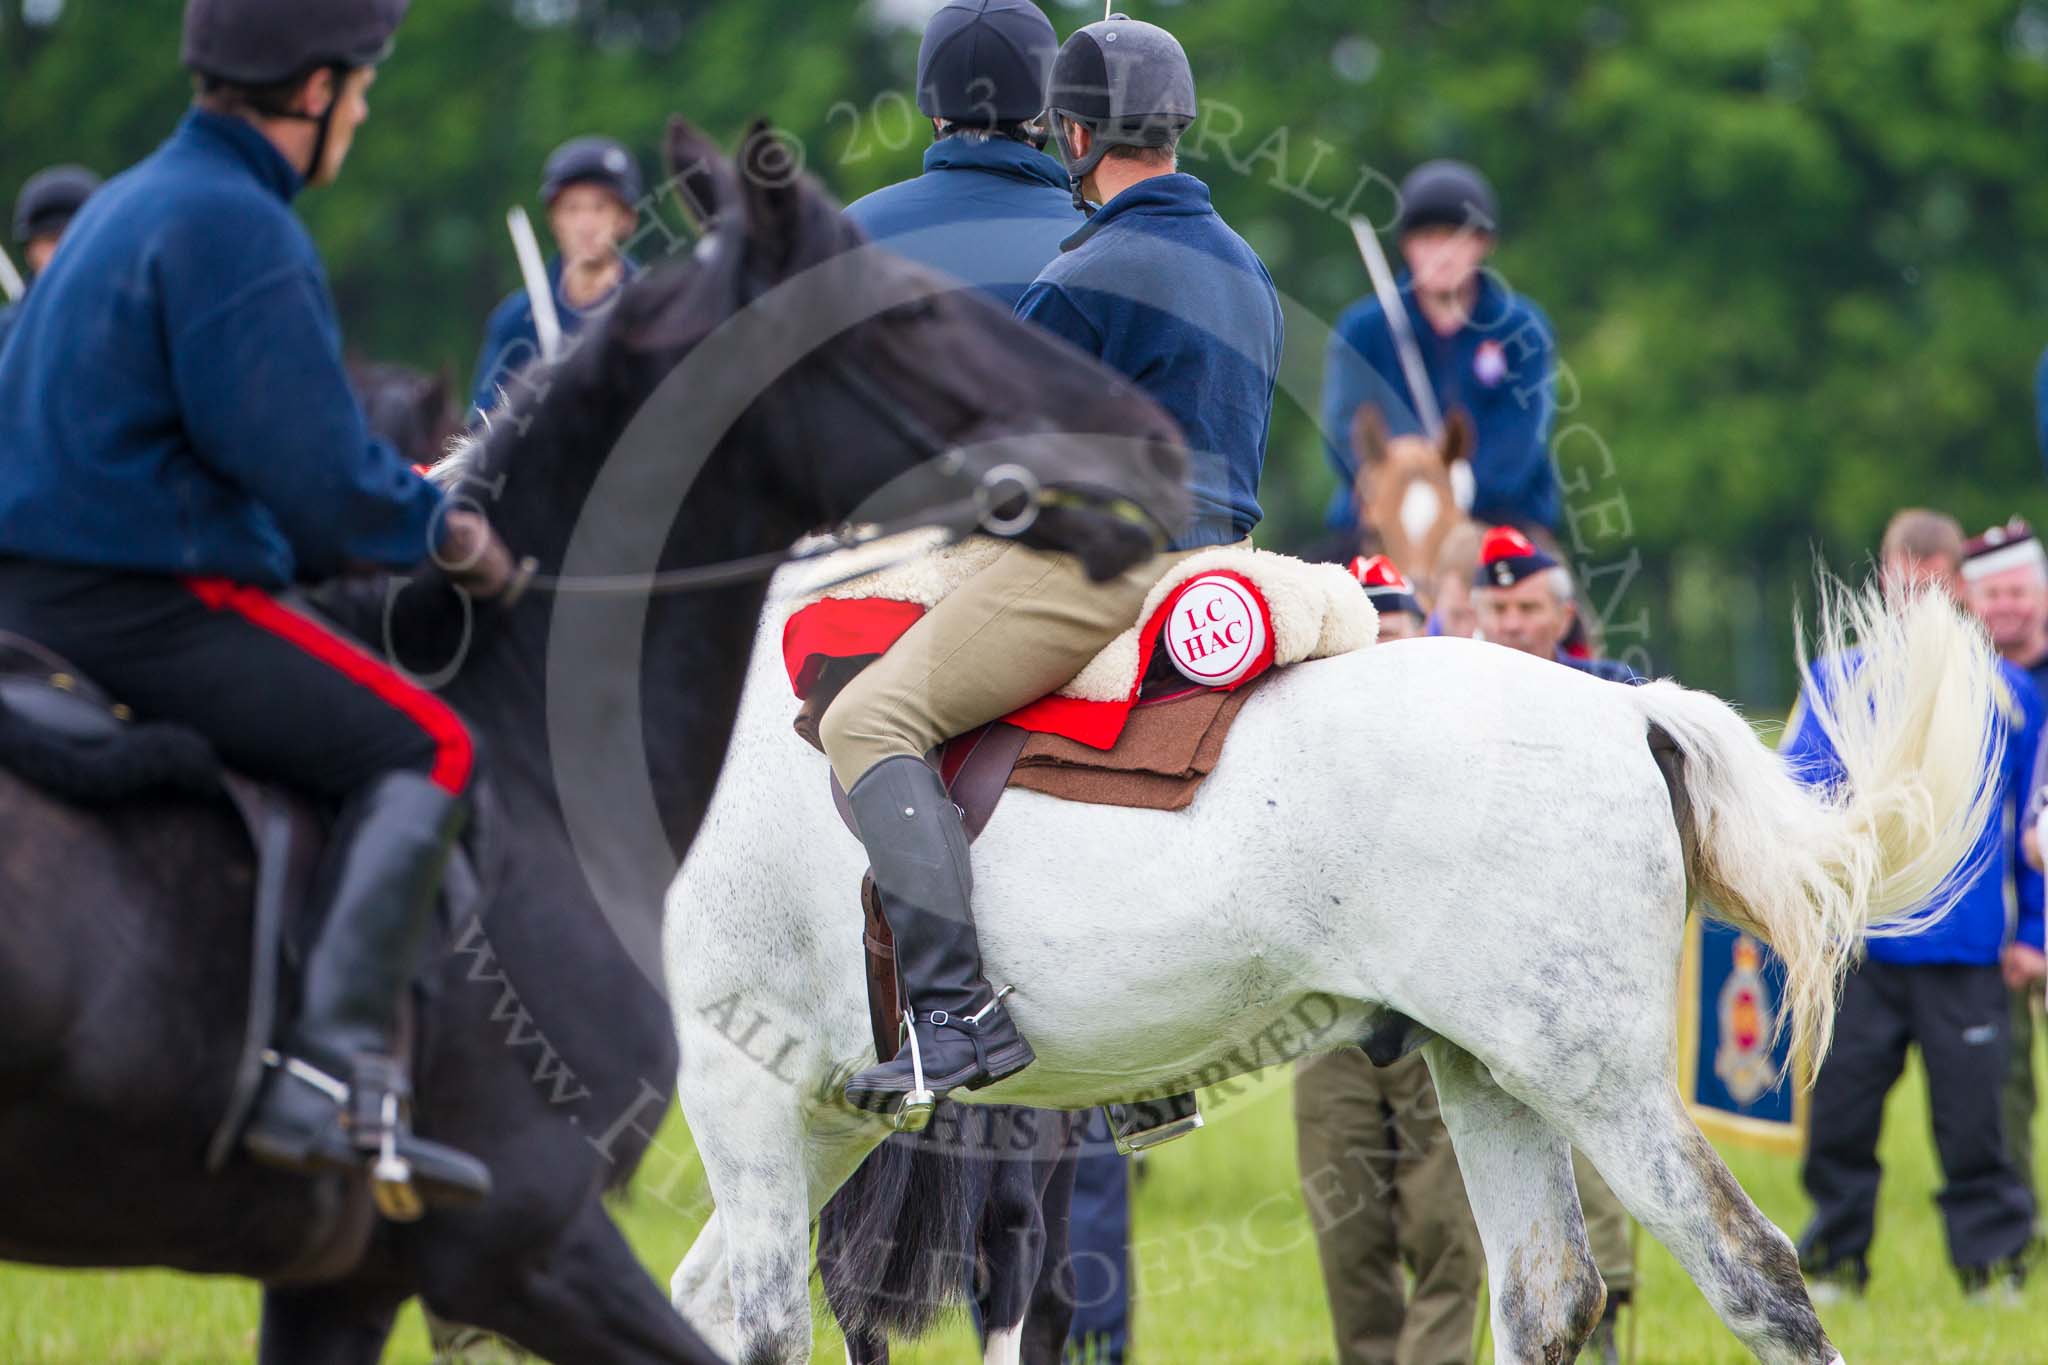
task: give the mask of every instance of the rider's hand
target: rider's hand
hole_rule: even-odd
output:
[[[460,508],[447,513],[444,534],[435,559],[453,581],[478,599],[488,601],[506,597],[508,606],[524,588],[529,572],[512,554],[481,513]]]
[[[2042,952],[2022,943],[2014,942],[2006,946],[2002,956],[2003,975],[2009,990],[2020,990],[2048,979],[2048,959]]]

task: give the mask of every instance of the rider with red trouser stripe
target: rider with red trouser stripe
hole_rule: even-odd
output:
[[[229,766],[306,791],[340,813],[320,885],[326,915],[306,964],[300,1009],[243,1139],[255,1158],[297,1171],[362,1170],[388,1137],[427,1203],[466,1202],[489,1192],[488,1170],[468,1155],[413,1136],[403,1113],[408,1081],[394,1041],[396,1007],[421,954],[446,860],[468,813],[477,760],[469,728],[448,706],[298,604],[289,590],[354,570],[411,566],[432,554],[480,598],[503,592],[512,561],[480,515],[445,509],[441,493],[369,433],[344,373],[334,308],[316,251],[289,205],[302,186],[332,182],[367,111],[364,95],[403,15],[407,0],[189,0],[183,58],[197,76],[197,101],[166,144],[108,185],[81,213],[0,351],[0,626],[59,651],[142,717],[186,723],[206,736]]]

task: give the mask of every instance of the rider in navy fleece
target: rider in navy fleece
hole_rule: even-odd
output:
[[[442,508],[442,494],[369,433],[342,366],[339,332],[323,269],[289,203],[304,185],[334,182],[369,111],[368,91],[405,9],[382,0],[279,5],[273,0],[187,0],[181,53],[198,86],[197,103],[163,147],[95,195],[75,221],[0,352],[0,627],[52,649],[147,721],[182,724],[205,738],[227,766],[313,796],[334,818],[308,922],[319,925],[298,965],[295,1015],[282,1027],[240,1142],[251,1157],[291,1173],[370,1175],[387,1210],[474,1203],[490,1192],[489,1170],[471,1156],[410,1131],[410,1056],[396,1019],[431,933],[442,872],[470,811],[478,759],[473,734],[446,702],[320,618],[285,589],[366,566],[404,568],[444,551],[433,577],[485,600],[510,596],[513,561],[477,511]]]
[[[262,134],[244,120],[195,108],[158,152],[108,183],[86,206],[23,306],[0,362],[0,555],[118,569],[221,577],[271,588],[331,577],[354,565],[411,565],[428,551],[440,493],[369,433],[342,366],[339,331],[321,262],[290,204],[305,182]]]
[[[1191,175],[1175,173],[1147,179],[1119,193],[1066,243],[1066,252],[1032,284],[1018,304],[1017,315],[1048,328],[1135,381],[1176,419],[1187,439],[1194,510],[1190,525],[1169,547],[1178,550],[1233,543],[1249,535],[1263,515],[1257,497],[1282,351],[1283,321],[1275,286],[1258,256],[1214,211],[1208,186]]]

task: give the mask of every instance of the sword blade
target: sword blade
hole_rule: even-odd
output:
[[[560,353],[562,346],[562,330],[552,287],[548,280],[546,267],[534,229],[524,208],[516,205],[507,213],[507,225],[512,237],[526,291],[532,306],[537,334],[543,359],[553,361]]]
[[[11,303],[20,300],[26,292],[26,284],[4,247],[0,247],[0,292],[5,294],[7,302]]]
[[[1431,442],[1441,447],[1443,435],[1443,418],[1396,282],[1380,242],[1370,223],[1363,216],[1355,216],[1349,221],[1395,342],[1403,373],[1416,406],[1416,414]]]

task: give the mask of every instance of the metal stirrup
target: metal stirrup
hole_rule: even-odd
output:
[[[928,1086],[922,1065],[921,1050],[916,1031],[914,1010],[905,1010],[903,1017],[903,1028],[908,1038],[912,1072],[912,1086],[892,1121],[898,1132],[921,1132],[929,1123],[936,1105],[936,1097]]]
[[[382,1096],[380,1111],[380,1139],[378,1152],[371,1174],[373,1198],[380,1212],[388,1221],[409,1222],[418,1220],[424,1212],[423,1203],[412,1184],[413,1172],[409,1161],[397,1153],[396,1140],[399,1117],[399,1102],[396,1093],[388,1091]]]

